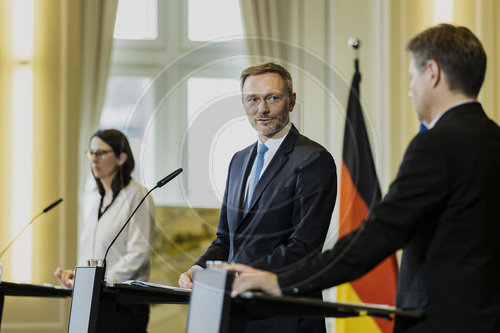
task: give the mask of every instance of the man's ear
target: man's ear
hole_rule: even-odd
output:
[[[294,92],[292,92],[290,96],[290,99],[289,112],[292,112],[296,102],[296,93]]]
[[[434,60],[429,60],[427,64],[428,69],[429,73],[429,80],[430,78],[432,88],[436,88],[440,83],[442,83],[443,78],[442,73],[443,75],[442,70],[438,63]]]
[[[123,151],[120,155],[118,163],[121,167],[127,160],[128,158],[128,155],[125,153]]]

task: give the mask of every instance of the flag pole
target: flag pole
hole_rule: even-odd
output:
[[[350,37],[347,44],[354,50],[355,56],[354,62],[355,72],[352,78],[351,88],[347,105],[342,158],[339,204],[339,238],[359,228],[369,213],[370,207],[381,199],[381,194],[362,110],[360,98],[360,86],[361,75],[359,71],[358,55],[360,44],[359,37]],[[368,274],[355,281],[337,287],[337,301],[341,302],[352,301],[359,301],[367,303],[394,304],[398,270],[396,257],[393,255],[383,261],[373,270]],[[361,331],[366,333],[379,332],[389,333],[393,331],[393,323],[377,318],[366,317],[353,320],[343,319],[336,322],[336,332],[342,332]]]
[[[355,62],[354,60],[355,72],[358,73],[359,73],[359,59],[358,61],[359,55],[360,39],[357,37],[353,36],[348,39],[348,46],[355,50]]]

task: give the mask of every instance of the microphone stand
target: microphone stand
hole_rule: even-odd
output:
[[[142,204],[152,191],[163,186],[180,174],[184,170],[181,168],[179,168],[161,180],[157,182],[156,186],[155,186],[146,193],[141,200],[119,231],[111,242],[106,251],[102,262],[102,266],[105,271],[106,265],[106,259],[109,251],[112,246],[128,224],[131,219]]]
[[[21,231],[16,234],[16,235],[9,243],[0,254],[0,259],[5,253],[14,243],[25,231],[27,229],[42,215],[46,213],[55,207],[64,200],[60,198],[48,206],[42,211],[33,217],[29,223],[25,225]],[[0,280],[1,280],[3,269],[3,265],[4,264],[0,263]]]
[[[144,196],[126,221],[111,242],[106,251],[101,265],[89,266],[76,266],[75,273],[71,305],[70,316],[68,326],[68,333],[85,332],[91,333],[98,332],[112,332],[114,322],[113,318],[116,304],[101,296],[101,287],[105,280],[106,260],[108,253],[110,249],[144,201],[152,191],[163,186],[180,174],[184,169],[179,168],[161,180],[150,190]]]

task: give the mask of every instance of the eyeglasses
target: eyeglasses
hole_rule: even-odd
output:
[[[90,150],[85,152],[86,155],[89,160],[93,160],[92,159],[94,155],[97,159],[101,159],[105,154],[107,154],[114,151],[112,150],[104,150],[90,151]]]

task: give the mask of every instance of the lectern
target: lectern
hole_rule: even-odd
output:
[[[68,332],[76,333],[77,332],[96,332],[97,327],[97,321],[99,317],[103,318],[106,316],[110,320],[102,320],[102,332],[111,331],[110,327],[106,327],[108,322],[113,322],[114,318],[114,309],[111,308],[113,304],[101,298],[101,292],[104,280],[105,267],[91,266],[89,267],[76,267],[75,272],[75,276],[71,306],[70,317],[68,327]],[[99,309],[101,312],[101,316],[99,316]]]
[[[81,333],[112,332],[113,327],[116,304],[120,303],[153,304],[188,304],[191,291],[165,286],[155,286],[106,283],[104,280],[104,269],[101,267],[93,267],[76,267],[75,272],[75,278],[68,329],[68,333]]]
[[[390,319],[394,316],[402,316],[416,318],[422,317],[422,312],[401,310],[391,306],[356,303],[324,302],[318,299],[283,296],[277,297],[255,292],[248,292],[235,299],[230,297],[230,291],[235,272],[214,269],[216,270],[201,270],[195,272],[193,290],[191,295],[187,327],[187,333],[196,333],[200,332],[209,333],[243,332],[247,320],[278,316],[311,317],[349,317],[363,315],[379,316]]]

